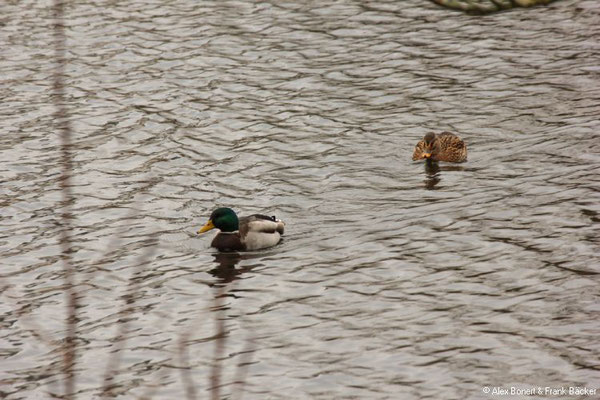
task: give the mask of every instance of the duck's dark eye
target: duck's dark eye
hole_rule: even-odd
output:
[[[276,220],[276,216],[271,216],[271,218],[275,223],[277,219]]]

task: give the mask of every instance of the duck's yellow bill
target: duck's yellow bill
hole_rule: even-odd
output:
[[[422,157],[425,158],[429,158],[431,157],[431,153],[423,153]]]
[[[200,234],[206,232],[215,228],[214,224],[213,224],[212,220],[208,220],[208,222],[196,233]]]

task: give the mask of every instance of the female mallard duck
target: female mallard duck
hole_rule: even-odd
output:
[[[466,161],[467,157],[467,149],[465,143],[457,136],[449,132],[444,132],[437,135],[433,133],[428,133],[416,146],[414,151],[412,160],[414,161],[424,159],[436,161],[457,162],[457,163]]]
[[[280,240],[284,232],[284,223],[274,216],[270,217],[264,215],[256,214],[243,218],[239,218],[231,208],[219,208],[213,211],[208,221],[198,232],[198,234],[217,228],[221,231],[214,238],[211,245],[221,251],[258,250],[276,245]]]

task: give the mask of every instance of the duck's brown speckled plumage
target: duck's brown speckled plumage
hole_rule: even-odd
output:
[[[457,136],[449,132],[443,132],[436,135],[432,133],[427,134],[416,146],[413,155],[413,161],[425,159],[429,159],[435,161],[456,162],[457,163],[467,161],[467,149],[465,143]]]

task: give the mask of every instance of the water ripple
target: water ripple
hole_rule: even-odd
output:
[[[188,334],[189,370],[200,394],[205,396],[218,338],[213,319],[225,321],[222,390],[223,398],[236,392],[236,365],[246,365],[246,398],[424,398],[480,399],[482,386],[595,386],[598,381],[599,296],[600,159],[598,53],[600,9],[594,0],[566,0],[544,7],[478,18],[450,12],[425,1],[332,2],[175,1],[79,2],[68,7],[67,93],[74,130],[74,260],[81,299],[77,363],[79,397],[100,395],[109,353],[121,355],[121,365],[113,378],[112,395],[139,396],[151,388],[157,398],[184,398],[178,340]],[[60,392],[60,342],[64,334],[64,277],[57,237],[60,229],[59,146],[54,133],[51,75],[54,66],[48,5],[8,2],[2,6],[0,64],[6,84],[0,91],[0,131],[2,230],[0,385],[7,399],[32,398]],[[267,212],[287,222],[285,241],[273,249],[240,255],[219,255],[209,249],[210,239],[193,234],[217,205],[229,205],[241,213]],[[415,144],[426,132],[455,130],[469,145],[469,162],[428,168],[410,159]],[[120,313],[130,280],[139,285],[126,319]],[[155,256],[143,266],[137,265],[151,238],[161,239]]]

